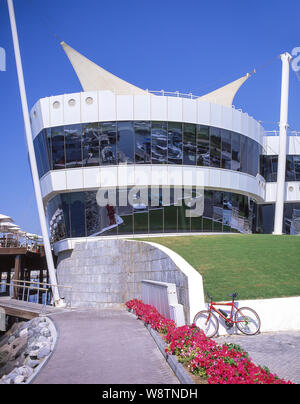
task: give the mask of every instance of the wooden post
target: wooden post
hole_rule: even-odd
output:
[[[22,259],[21,255],[16,255],[15,258],[14,275],[14,280],[16,280],[16,281],[21,279],[21,263]],[[19,290],[19,289],[16,285],[14,288],[13,294],[13,298],[16,299],[18,298]]]

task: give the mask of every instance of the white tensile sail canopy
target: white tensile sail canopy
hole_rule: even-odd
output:
[[[64,42],[60,42],[75,71],[84,91],[104,90],[108,90],[118,94],[132,95],[141,94],[146,94],[146,91],[139,88],[121,79],[102,68],[79,53]]]
[[[130,95],[147,94],[147,91],[141,89],[123,80],[102,68],[75,50],[64,42],[60,42],[65,52],[75,71],[84,91],[94,91],[99,90],[103,91],[107,90],[122,95]],[[246,75],[216,90],[207,94],[197,98],[197,99],[218,104],[229,107],[232,107],[233,100],[241,85],[252,75],[248,73]]]
[[[220,88],[216,90],[198,98],[200,100],[206,101],[218,104],[225,106],[232,107],[234,97],[241,86],[241,85],[252,75],[248,73],[246,75]]]

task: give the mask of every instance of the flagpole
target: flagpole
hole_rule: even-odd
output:
[[[280,127],[279,140],[278,168],[277,169],[277,184],[275,208],[274,225],[274,229],[273,234],[278,235],[282,235],[285,193],[286,160],[287,139],[288,117],[288,109],[289,87],[289,78],[290,62],[292,58],[290,54],[286,52],[280,55],[282,63],[282,72],[281,95],[280,120],[279,127]]]
[[[53,297],[55,305],[62,305],[58,290],[56,274],[48,232],[45,215],[42,196],[39,179],[36,159],[31,128],[29,112],[22,65],[17,29],[14,9],[13,0],[7,0],[12,34],[15,57],[19,86],[25,129],[26,138],[33,181],[39,217],[43,239],[49,276],[52,287]]]

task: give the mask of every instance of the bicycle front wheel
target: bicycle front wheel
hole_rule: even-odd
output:
[[[258,333],[260,329],[261,323],[260,319],[258,315],[253,309],[246,307],[242,307],[236,311],[235,318],[237,328],[244,334],[249,335],[254,335]]]
[[[213,313],[209,313],[207,309],[202,311],[198,312],[194,318],[193,322],[197,327],[203,331],[206,337],[211,338],[217,334],[219,327],[219,322],[217,318]]]

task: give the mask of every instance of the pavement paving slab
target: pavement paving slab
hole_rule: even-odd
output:
[[[134,315],[125,310],[76,310],[49,316],[54,322],[58,330],[59,335],[57,344],[54,352],[50,359],[34,380],[32,384],[179,384],[179,381],[163,357],[152,337],[141,321],[138,321]]]
[[[248,352],[250,357],[256,365],[267,366],[272,373],[274,373],[281,378],[292,381],[293,383],[300,384],[300,331],[287,331],[285,332],[281,332],[263,333],[252,336],[237,335],[223,336],[214,338],[215,341],[220,344],[227,343],[232,343],[240,345],[244,350]]]

